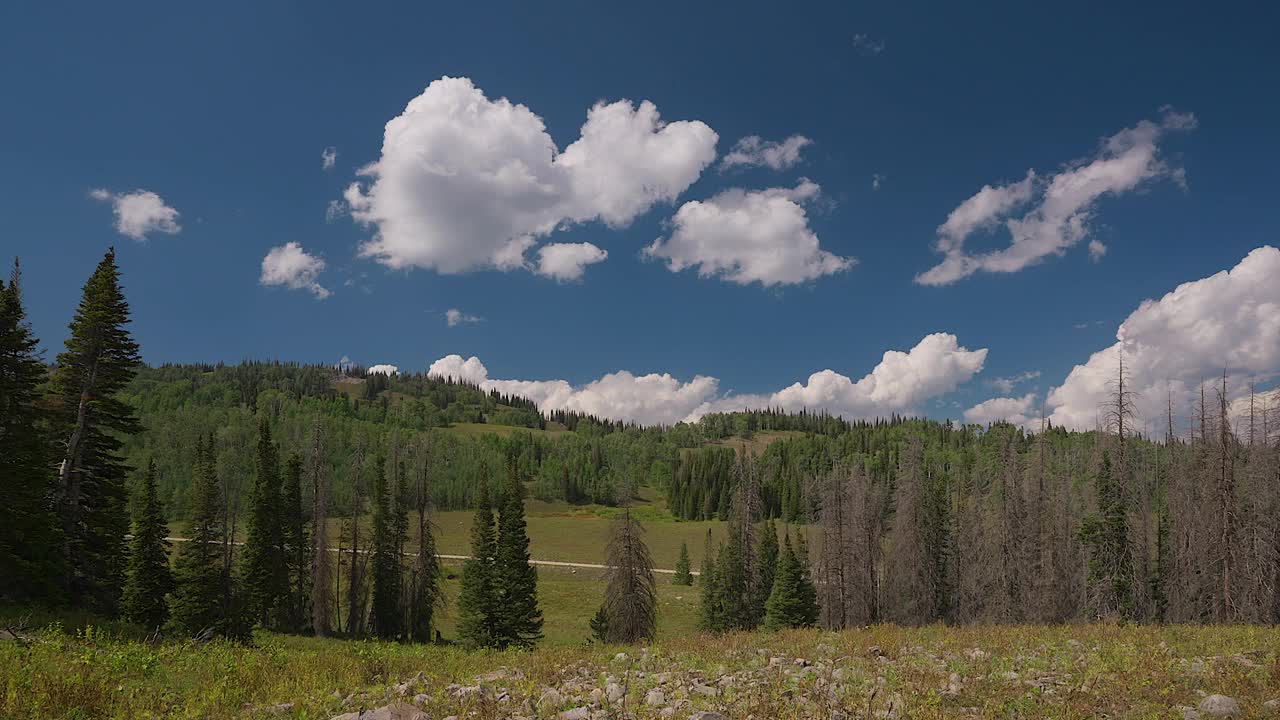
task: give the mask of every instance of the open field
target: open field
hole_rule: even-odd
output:
[[[32,632],[28,645],[0,640],[0,718],[207,718],[262,717],[327,718],[400,700],[424,709],[428,718],[554,717],[557,712],[582,707],[603,717],[657,718],[664,709],[682,719],[701,709],[715,709],[730,718],[978,718],[1051,717],[1179,718],[1207,694],[1224,694],[1238,701],[1247,717],[1267,717],[1264,703],[1280,697],[1280,629],[1251,627],[1136,627],[1095,625],[1047,627],[902,628],[883,626],[843,632],[801,631],[713,636],[669,632],[647,649],[592,646],[544,647],[531,652],[469,653],[454,647],[342,641],[260,634],[256,648],[214,643],[199,647],[184,643],[145,644],[117,626],[72,631],[53,628]]]

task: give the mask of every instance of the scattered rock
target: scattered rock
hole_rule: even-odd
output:
[[[292,712],[294,708],[294,704],[290,702],[276,704],[270,708],[269,711],[272,715],[281,715]]]
[[[591,715],[591,709],[585,706],[581,706],[559,713],[558,720],[588,720]]]
[[[610,682],[605,689],[605,694],[610,703],[617,703],[625,696],[625,690],[621,685],[615,682]]]
[[[565,700],[562,694],[556,688],[546,688],[540,697],[537,704],[540,708],[547,709],[554,709],[564,704]]]
[[[1181,706],[1179,709],[1182,714],[1183,720],[1201,720],[1201,714],[1194,708],[1186,706]]]
[[[665,704],[666,700],[665,694],[661,689],[655,688],[647,692],[644,699],[644,703],[649,706],[657,706]]]
[[[1241,715],[1241,707],[1235,699],[1227,696],[1215,694],[1204,698],[1199,704],[1198,709],[1201,714],[1212,717],[1236,717]]]
[[[705,685],[695,682],[692,687],[693,692],[706,696],[713,697],[719,695],[719,690],[712,686]]]
[[[699,711],[689,716],[689,720],[728,720],[727,716],[715,711]]]
[[[1273,699],[1263,703],[1262,707],[1270,713],[1280,713],[1280,699]]]
[[[615,655],[614,660],[616,662],[626,662],[630,657],[624,652],[620,652]]]
[[[354,713],[349,713],[331,718],[331,720],[428,720],[427,716],[414,706],[403,703],[395,703],[372,710]]]
[[[413,702],[420,705],[428,703],[430,700],[430,696],[426,694],[418,694],[413,697]]]

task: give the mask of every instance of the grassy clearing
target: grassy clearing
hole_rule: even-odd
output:
[[[805,432],[790,430],[780,430],[778,431],[760,431],[753,434],[751,438],[733,437],[723,439],[709,444],[725,447],[731,447],[740,455],[745,452],[752,456],[760,456],[769,445],[778,440],[790,437],[803,436]]]
[[[561,425],[549,422],[547,429],[532,428],[520,426],[514,426],[483,423],[455,423],[441,429],[445,432],[467,435],[490,434],[506,437],[518,432],[525,432],[546,437],[556,437],[571,432]]]
[[[707,636],[690,633],[668,634],[647,649],[591,646],[546,647],[527,653],[468,653],[456,648],[259,635],[256,648],[216,643],[200,647],[184,643],[145,644],[116,626],[69,631],[55,626],[34,633],[31,645],[0,641],[0,718],[202,718],[271,717],[275,704],[293,703],[275,717],[319,718],[386,705],[399,691],[434,718],[455,715],[482,719],[530,716],[545,687],[557,688],[560,701],[541,708],[538,717],[585,705],[613,717],[655,718],[668,706],[681,718],[701,709],[717,709],[732,718],[831,718],[838,712],[850,718],[894,717],[927,720],[959,717],[1180,718],[1180,706],[1195,706],[1206,692],[1236,697],[1249,717],[1265,717],[1264,702],[1280,696],[1280,629],[1251,627],[1130,627],[1100,626],[1054,627],[902,628],[883,626],[837,633],[814,631]],[[615,679],[626,696],[611,703],[600,694]],[[654,687],[662,692],[664,701],[649,707],[641,699]],[[391,686],[416,676],[417,680],[396,691]],[[467,692],[449,685],[488,686]],[[507,671],[482,679],[476,676],[503,668]]]

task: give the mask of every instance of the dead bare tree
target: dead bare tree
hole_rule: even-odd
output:
[[[323,472],[323,464],[321,440],[321,425],[318,418],[312,428],[310,449],[308,454],[306,471],[312,488],[312,508],[311,519],[312,527],[311,568],[310,575],[312,583],[310,597],[313,630],[317,636],[328,636],[332,630],[333,602],[330,594],[333,581],[331,571],[327,524],[328,500],[328,484]]]

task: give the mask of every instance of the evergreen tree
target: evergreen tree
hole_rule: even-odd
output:
[[[759,574],[759,581],[756,589],[755,606],[753,610],[756,624],[764,620],[766,609],[766,604],[771,594],[779,561],[780,551],[776,527],[772,520],[766,522],[763,531],[763,535],[757,548],[757,566]]]
[[[302,493],[303,459],[297,452],[290,454],[285,466],[282,500],[283,539],[285,559],[287,564],[289,588],[285,628],[298,633],[305,628],[309,616],[308,601],[311,593],[309,581],[310,551]]]
[[[385,470],[385,462],[380,458],[375,464],[375,471],[373,491],[373,519],[372,598],[371,617],[374,633],[382,639],[397,639],[402,632],[401,589],[400,537]]]
[[[428,458],[425,452],[420,452],[412,497],[417,514],[418,546],[410,581],[407,615],[406,635],[413,641],[426,642],[430,640],[435,608],[441,601],[440,579],[441,575],[440,561],[436,556],[436,545],[429,513],[431,501],[431,488],[426,467]]]
[[[1094,610],[1098,616],[1130,619],[1133,611],[1133,558],[1128,530],[1127,507],[1123,484],[1114,474],[1109,452],[1103,450],[1100,468],[1095,479],[1099,509],[1097,514],[1085,518],[1080,529],[1081,540],[1089,547],[1088,578]]]
[[[700,611],[699,624],[702,629],[714,632],[723,630],[722,615],[719,604],[720,596],[716,559],[718,555],[712,541],[712,533],[708,527],[699,581],[700,589]]]
[[[243,551],[241,572],[250,613],[256,622],[264,626],[275,626],[288,597],[288,563],[284,553],[280,470],[277,447],[272,439],[269,425],[265,417],[260,418],[254,481],[249,493],[249,513],[246,524],[246,539]]]
[[[174,587],[168,556],[167,526],[160,501],[157,495],[155,461],[151,460],[141,481],[141,496],[138,501],[133,525],[132,540],[122,603],[123,616],[129,621],[153,629],[163,626],[168,616],[167,595]]]
[[[603,603],[598,609],[589,622],[589,626],[591,631],[591,640],[603,643],[609,642],[609,621],[607,609]]]
[[[727,540],[720,549],[716,565],[716,610],[720,615],[714,624],[720,630],[749,630],[755,628],[755,601],[754,588],[747,573],[743,551],[736,534],[731,532]]]
[[[818,612],[815,589],[792,547],[789,536],[787,535],[778,558],[774,583],[770,596],[766,604],[765,628],[771,630],[811,626],[817,622]]]
[[[606,590],[603,608],[607,625],[602,639],[615,643],[634,643],[653,638],[656,628],[657,595],[650,554],[643,540],[643,527],[631,517],[630,508],[626,507],[622,515],[612,522],[606,553]]]
[[[228,635],[231,628],[227,615],[227,579],[222,562],[221,547],[223,540],[221,498],[211,448],[205,446],[203,440],[197,440],[190,522],[188,529],[189,541],[180,544],[177,550],[173,573],[174,589],[169,610],[169,622],[174,631],[184,636],[193,637],[207,633]]]
[[[529,647],[542,637],[543,617],[537,601],[537,569],[530,562],[529,547],[521,485],[515,473],[511,472],[499,514],[498,533],[494,562],[495,600],[498,606],[496,644],[500,648],[513,647]]]
[[[56,487],[51,469],[51,448],[42,425],[44,419],[39,402],[39,385],[47,373],[37,353],[37,341],[30,329],[22,302],[19,264],[16,260],[9,285],[0,280],[0,499],[0,579],[0,602],[57,601],[62,597],[63,569],[59,527],[53,505]]]
[[[675,566],[675,573],[673,579],[673,584],[688,586],[693,586],[693,577],[691,573],[691,564],[687,544],[682,542],[680,553]]]
[[[122,438],[141,429],[132,409],[118,397],[140,366],[138,347],[125,327],[131,318],[122,290],[113,248],[109,250],[84,286],[82,298],[69,329],[64,351],[58,356],[51,389],[55,409],[54,428],[63,444],[58,479],[64,562],[64,585],[72,605],[113,612],[119,600],[126,560],[125,536],[129,528],[125,483],[129,469],[121,456]]]
[[[477,491],[477,508],[474,515],[471,533],[471,557],[464,562],[458,600],[458,633],[463,643],[471,647],[491,647],[497,643],[497,605],[494,584],[496,541],[493,516],[487,488],[483,483]]]

